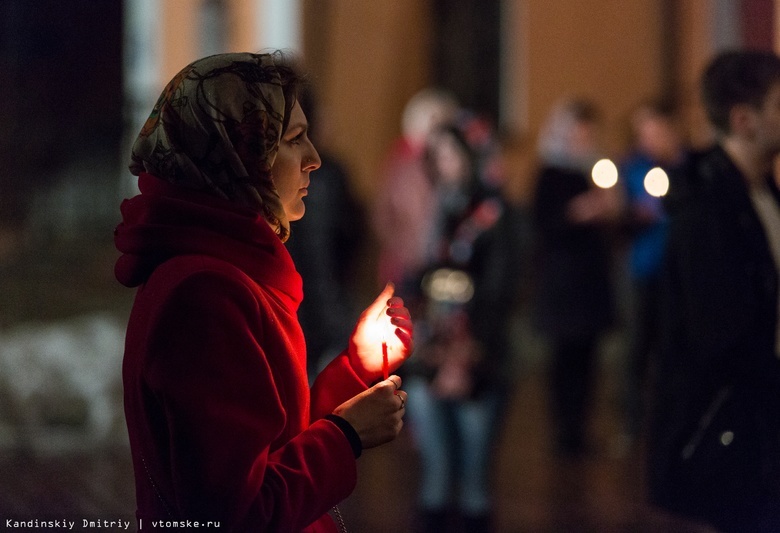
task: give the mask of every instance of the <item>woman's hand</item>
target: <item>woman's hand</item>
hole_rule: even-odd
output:
[[[410,315],[401,298],[393,296],[394,286],[389,283],[375,300],[360,316],[350,339],[348,351],[350,363],[355,371],[365,383],[369,384],[381,378],[383,374],[383,341],[387,347],[388,372],[392,373],[410,356],[413,349],[413,327]]]
[[[359,394],[345,402],[335,409],[333,413],[343,418],[352,425],[360,438],[363,449],[375,447],[395,439],[398,435],[403,425],[402,418],[405,412],[405,406],[407,397],[406,392],[399,389],[402,382],[400,376],[392,375],[386,380],[381,381],[371,388]]]

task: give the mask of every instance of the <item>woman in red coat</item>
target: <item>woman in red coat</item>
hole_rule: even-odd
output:
[[[195,525],[229,531],[337,531],[328,511],[351,493],[356,483],[356,460],[362,450],[393,440],[401,430],[406,394],[397,375],[383,381],[382,337],[375,334],[377,325],[395,333],[387,337],[389,371],[396,370],[412,350],[412,327],[408,311],[389,285],[360,317],[347,349],[322,372],[310,390],[307,380],[305,344],[295,312],[302,298],[302,282],[283,243],[289,235],[289,222],[302,217],[311,172],[319,168],[320,158],[307,136],[307,120],[296,98],[301,79],[275,54],[240,54],[213,55],[188,65],[167,85],[133,147],[130,170],[139,177],[140,194],[122,203],[123,222],[116,229],[115,243],[122,254],[115,267],[119,282],[138,289],[128,326],[123,371],[126,415],[135,474],[139,528]]]

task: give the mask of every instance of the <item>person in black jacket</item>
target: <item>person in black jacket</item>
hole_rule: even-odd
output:
[[[611,257],[609,231],[619,212],[614,191],[597,188],[590,178],[590,170],[599,158],[600,113],[594,104],[586,100],[573,99],[560,102],[551,112],[539,136],[539,153],[541,161],[533,202],[533,220],[535,244],[535,284],[533,300],[533,323],[550,348],[549,375],[555,452],[562,457],[579,458],[586,454],[590,445],[588,436],[589,408],[593,393],[600,337],[613,323],[615,312],[611,274]]]
[[[670,214],[670,231],[662,282],[661,347],[654,393],[655,403],[649,438],[649,488],[652,502],[666,510],[707,523],[723,531],[780,531],[780,393],[780,366],[778,344],[778,265],[780,261],[780,203],[772,164],[780,149],[780,58],[769,52],[731,51],[718,54],[706,69],[701,82],[707,116],[718,132],[718,144],[706,152],[692,155],[679,173],[672,175],[667,208]]]

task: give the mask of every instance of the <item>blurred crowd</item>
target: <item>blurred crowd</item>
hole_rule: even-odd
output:
[[[515,381],[511,317],[527,310],[535,333],[544,341],[552,451],[563,461],[582,461],[604,452],[605,436],[593,434],[594,396],[606,335],[621,333],[618,400],[622,420],[610,451],[643,456],[649,466],[649,491],[652,504],[701,524],[727,531],[772,531],[779,524],[776,485],[777,403],[769,393],[778,378],[775,344],[756,340],[777,338],[777,245],[780,217],[771,163],[780,148],[780,121],[772,100],[780,89],[780,65],[773,54],[736,52],[715,57],[701,84],[714,135],[713,147],[691,149],[679,111],[670,99],[639,97],[625,120],[627,135],[624,149],[614,154],[605,149],[605,112],[587,97],[564,97],[552,107],[536,138],[531,199],[521,203],[507,194],[507,183],[513,179],[497,127],[488,118],[460,105],[452,93],[430,86],[410,98],[400,119],[401,134],[387,151],[374,204],[360,213],[348,193],[349,178],[337,163],[324,164],[311,183],[339,201],[309,203],[308,221],[320,227],[349,219],[352,230],[327,230],[330,242],[320,242],[315,258],[296,257],[309,279],[340,279],[345,295],[354,279],[326,272],[354,272],[355,255],[348,252],[355,228],[372,231],[378,245],[376,284],[392,281],[415,317],[417,349],[402,371],[409,396],[408,421],[421,466],[415,506],[420,531],[493,531],[494,496],[491,483],[496,443]],[[338,329],[324,323],[309,327],[311,359],[327,358],[342,341],[326,342]],[[302,305],[320,305],[333,316],[339,307],[319,300],[326,285],[314,282],[315,295]],[[349,301],[333,293],[332,303]]]

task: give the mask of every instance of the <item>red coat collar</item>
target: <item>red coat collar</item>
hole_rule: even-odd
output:
[[[141,285],[147,280],[156,267],[175,256],[197,254],[210,256],[225,260],[241,269],[259,283],[273,286],[291,299],[290,303],[295,310],[302,299],[302,281],[285,246],[260,213],[208,194],[175,186],[147,173],[142,173],[139,178],[140,194],[121,203],[123,220],[115,229],[115,245],[122,254],[115,266],[115,274],[120,283],[130,287]]]

